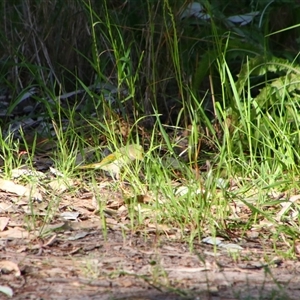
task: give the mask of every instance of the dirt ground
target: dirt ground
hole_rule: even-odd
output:
[[[262,233],[258,238],[248,239],[226,239],[223,243],[237,245],[242,247],[238,252],[204,243],[196,239],[191,243],[185,242],[176,233],[176,228],[169,228],[158,224],[156,228],[150,224],[136,225],[132,231],[127,209],[120,195],[109,192],[101,194],[106,204],[105,211],[105,224],[96,211],[92,199],[94,194],[88,191],[77,195],[58,197],[59,203],[55,207],[51,220],[45,228],[45,218],[50,217],[52,213],[50,204],[56,201],[52,198],[45,199],[34,208],[28,206],[28,199],[21,200],[16,195],[0,191],[0,286],[9,287],[13,293],[12,299],[47,299],[126,300],[172,300],[191,299],[195,300],[216,299],[300,299],[300,265],[299,256],[292,259],[284,259],[289,249],[287,244],[276,242],[276,250],[270,235]],[[0,292],[0,299],[9,299],[6,295]]]
[[[80,222],[78,228],[74,227],[51,235],[45,240],[32,240],[29,244],[27,238],[11,239],[2,239],[1,261],[8,261],[16,263],[21,271],[19,275],[17,269],[6,273],[3,267],[0,279],[0,285],[10,286],[14,292],[13,299],[99,299],[103,300],[114,299],[157,300],[205,299],[300,299],[300,265],[298,261],[276,259],[271,252],[267,250],[267,244],[263,245],[258,242],[247,242],[239,255],[230,254],[226,251],[215,249],[210,245],[199,243],[194,243],[194,249],[190,249],[188,244],[169,240],[164,235],[135,233],[133,234],[119,230],[108,229],[106,237],[94,218],[94,221]],[[272,257],[272,261],[266,263],[267,257]],[[6,299],[3,294],[0,299]]]

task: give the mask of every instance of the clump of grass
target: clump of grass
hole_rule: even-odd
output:
[[[154,202],[148,205],[154,214],[144,217],[140,210],[136,219],[141,226],[147,217],[154,223],[180,228],[182,235],[189,234],[190,240],[209,234],[216,234],[225,229],[232,210],[232,202],[241,200],[252,212],[251,220],[243,230],[258,222],[259,217],[266,218],[276,226],[277,207],[272,211],[266,211],[265,202],[269,201],[269,192],[292,191],[298,179],[298,118],[297,79],[299,67],[296,62],[284,61],[274,56],[271,40],[262,43],[274,8],[267,1],[253,2],[253,9],[265,12],[246,27],[229,27],[225,19],[231,8],[217,1],[211,4],[204,2],[205,11],[212,16],[209,22],[195,18],[181,19],[181,13],[189,3],[182,1],[147,1],[139,4],[127,0],[120,9],[108,1],[84,1],[48,3],[29,1],[12,6],[5,1],[0,12],[6,22],[0,26],[0,36],[5,37],[0,45],[6,55],[1,59],[3,74],[0,84],[13,97],[8,110],[11,115],[24,104],[21,93],[34,87],[36,92],[28,100],[37,106],[28,115],[33,118],[43,117],[53,129],[56,143],[53,157],[57,168],[64,171],[67,177],[75,176],[76,156],[78,152],[84,153],[86,146],[116,148],[129,143],[141,143],[147,152],[144,162],[127,171],[126,179],[132,183],[136,193],[144,193],[145,185]],[[0,141],[5,173],[20,163],[13,153],[16,146],[11,137],[1,135]],[[286,230],[286,235],[294,239],[296,232]],[[255,205],[248,201],[254,194],[257,199]],[[73,90],[72,96],[63,97],[68,90]],[[257,33],[258,39],[253,39],[253,31]],[[102,153],[97,152],[97,158],[102,159]],[[234,180],[236,189],[231,186]]]

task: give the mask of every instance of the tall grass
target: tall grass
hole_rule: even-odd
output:
[[[273,55],[281,47],[279,37],[275,42],[272,36],[268,36],[278,5],[268,5],[268,1],[252,1],[252,8],[264,13],[245,27],[234,25],[230,28],[226,19],[229,13],[247,13],[248,6],[242,1],[238,5],[239,11],[233,11],[221,1],[203,1],[204,9],[213,17],[208,21],[195,18],[181,19],[182,13],[190,2],[178,0],[146,1],[139,3],[132,1],[51,1],[26,0],[2,3],[0,13],[4,21],[0,26],[1,72],[0,87],[9,99],[9,113],[2,122],[1,151],[6,157],[8,149],[13,153],[14,143],[9,132],[9,125],[20,116],[15,111],[29,105],[35,108],[28,113],[31,118],[43,117],[49,124],[53,124],[58,147],[55,161],[71,176],[76,151],[84,152],[83,144],[96,147],[106,145],[111,149],[133,142],[142,143],[147,152],[140,176],[133,179],[140,193],[144,184],[152,195],[153,203],[148,205],[153,213],[138,219],[141,224],[146,217],[152,222],[181,228],[182,235],[200,236],[226,228],[226,222],[232,211],[231,202],[241,198],[255,215],[263,212],[271,191],[292,193],[298,177],[299,112],[297,92],[298,57],[293,57],[284,63]],[[35,92],[33,96],[22,99],[23,92],[32,88]],[[248,201],[254,194],[257,199],[256,211]],[[278,206],[271,212],[265,212],[274,219]],[[8,155],[7,165],[13,166],[12,155]],[[291,1],[291,8],[299,11],[299,6]],[[231,189],[230,184],[234,180],[238,188]],[[296,37],[296,28],[288,37]],[[290,49],[282,56],[291,57]],[[185,193],[178,191],[179,182]],[[66,92],[72,92],[67,98]]]

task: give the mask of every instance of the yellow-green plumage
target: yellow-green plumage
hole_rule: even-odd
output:
[[[144,150],[142,146],[136,144],[133,144],[122,147],[113,153],[104,158],[101,162],[82,166],[79,167],[79,169],[100,169],[105,171],[109,173],[113,177],[119,178],[121,169],[135,160],[143,161]]]

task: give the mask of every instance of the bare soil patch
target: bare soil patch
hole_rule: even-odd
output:
[[[1,285],[10,286],[14,292],[13,299],[134,299],[138,300],[163,299],[175,300],[184,299],[300,299],[300,265],[298,261],[274,259],[273,252],[267,249],[267,244],[247,242],[243,250],[238,255],[230,254],[226,251],[214,250],[212,246],[199,243],[194,243],[194,249],[190,250],[187,243],[172,241],[168,240],[166,236],[151,234],[145,235],[109,229],[105,237],[96,216],[94,221],[80,222],[80,226],[67,229],[59,233],[54,233],[45,240],[41,240],[13,239],[7,238],[5,244],[2,243],[1,260],[14,262],[19,266],[21,273],[18,277],[15,271],[7,272],[3,269],[0,277]],[[266,257],[273,257],[272,261],[266,264]]]
[[[102,200],[106,205],[101,215],[98,211],[92,192],[88,191],[55,198],[47,196],[43,201],[29,204],[27,197],[21,199],[15,195],[4,192],[0,192],[0,286],[10,287],[13,292],[13,299],[85,299],[118,300],[133,299],[137,300],[226,299],[300,299],[300,266],[299,257],[289,260],[282,258],[290,250],[286,244],[272,241],[266,229],[257,239],[228,239],[223,242],[243,247],[238,252],[206,244],[196,239],[189,244],[177,233],[181,230],[159,224],[155,225],[150,223],[131,226],[127,207],[121,194],[103,189],[101,190]],[[5,295],[1,293],[0,299],[7,299]],[[71,220],[62,219],[68,216]]]

